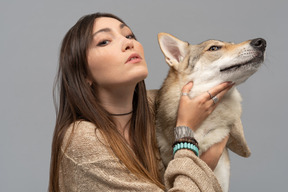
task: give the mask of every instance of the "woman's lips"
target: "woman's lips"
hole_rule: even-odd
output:
[[[125,63],[137,63],[141,61],[142,59],[139,54],[135,53],[131,54]]]

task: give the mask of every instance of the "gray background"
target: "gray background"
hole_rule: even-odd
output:
[[[0,4],[0,55],[1,60],[0,81],[1,85],[0,104],[0,191],[47,191],[50,156],[50,147],[55,121],[55,114],[52,97],[52,91],[53,81],[56,73],[60,42],[67,31],[83,15],[99,11],[114,13],[123,19],[132,29],[144,47],[149,73],[146,83],[149,89],[159,88],[168,71],[168,67],[160,50],[157,41],[157,32],[168,32],[182,39],[196,44],[208,39],[218,39],[238,43],[252,38],[261,37],[265,38],[268,43],[265,65],[245,83],[238,87],[243,97],[243,114],[242,119],[247,140],[252,152],[252,156],[246,159],[231,153],[232,168],[231,173],[231,191],[287,191],[287,174],[288,168],[287,139],[288,135],[287,126],[287,110],[288,106],[287,97],[288,70],[287,59],[287,31],[288,5],[287,1],[251,0],[234,1],[230,0],[200,1],[184,0],[175,1],[163,0],[130,1],[126,0],[116,1],[107,0],[99,1],[95,0],[79,1],[52,1],[28,0],[24,1],[2,0]]]

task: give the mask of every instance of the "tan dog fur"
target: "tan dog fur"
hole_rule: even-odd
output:
[[[159,91],[151,89],[148,93],[149,98],[155,103],[156,127],[156,133],[162,159],[165,167],[172,158],[172,145],[174,141],[174,136],[173,129],[176,124],[177,113],[181,90],[189,81],[193,81],[193,87],[189,94],[190,99],[205,92],[215,86],[223,82],[228,81],[234,82],[237,85],[243,82],[259,69],[258,68],[263,61],[264,54],[266,43],[264,39],[255,39],[236,44],[213,40],[209,40],[197,45],[191,45],[178,39],[170,34],[164,33],[159,33],[158,38],[160,47],[170,68],[168,75]],[[241,156],[246,157],[250,156],[250,152],[245,139],[241,119],[241,97],[236,88],[232,88],[222,99],[217,107],[214,111],[202,124],[195,133],[195,137],[199,144],[200,154],[205,151],[214,144],[219,142],[229,134],[230,134],[229,140],[214,172],[224,192],[229,190],[230,167],[230,162],[227,148]]]

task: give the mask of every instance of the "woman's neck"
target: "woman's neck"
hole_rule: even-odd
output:
[[[130,87],[120,88],[113,88],[109,87],[111,88],[101,88],[96,92],[98,92],[100,101],[103,107],[111,114],[122,114],[131,112],[133,108],[132,105],[133,98],[135,87],[129,88]]]
[[[132,113],[126,115],[122,115],[118,116],[112,114],[123,114],[131,112],[133,110],[133,106],[132,105],[135,87],[136,86],[132,87],[127,86],[123,88],[119,87],[99,88],[98,92],[100,101],[103,107],[110,113],[114,120],[119,131],[125,138],[128,143],[129,143],[129,136],[130,122],[132,115]]]

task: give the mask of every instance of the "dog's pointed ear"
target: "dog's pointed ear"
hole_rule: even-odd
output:
[[[184,59],[187,51],[187,48],[189,44],[186,42],[184,42],[173,36],[167,33],[159,33],[158,36],[158,42],[162,51],[165,56],[166,61],[169,65],[177,70],[180,62]]]

